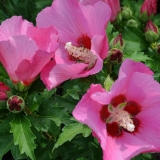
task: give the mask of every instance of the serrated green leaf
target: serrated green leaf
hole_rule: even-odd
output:
[[[71,116],[67,113],[67,109],[64,107],[60,107],[58,106],[57,108],[56,101],[53,97],[49,99],[47,99],[40,105],[39,110],[40,115],[39,116],[43,118],[48,118],[54,121],[58,126],[62,123],[67,125],[70,124],[70,120]]]
[[[10,125],[11,123],[11,132],[13,133],[14,139],[14,143],[15,145],[19,145],[19,147],[21,154],[24,153],[28,156],[33,160],[35,160],[34,151],[34,150],[36,147],[35,143],[34,142],[35,136],[32,132],[30,128],[31,126],[31,125],[28,119],[22,114],[16,114],[14,118],[11,122]]]
[[[85,137],[90,135],[91,131],[87,126],[80,123],[73,123],[75,124],[71,124],[67,126],[66,126],[61,130],[64,131],[60,134],[58,139],[54,147],[54,149],[60,146],[64,143],[68,141],[70,141],[78,134],[82,133]]]
[[[150,60],[153,60],[149,57],[147,56],[149,55],[145,55],[143,52],[139,52],[135,51],[134,52],[126,53],[124,54],[124,58],[129,58],[138,62],[143,61],[141,62],[146,62],[148,60],[152,61]]]
[[[141,31],[134,27],[125,27],[125,29],[122,34],[122,36],[125,42],[125,51],[135,51],[136,48],[136,51],[143,51],[147,49],[148,48],[148,44],[145,39]]]

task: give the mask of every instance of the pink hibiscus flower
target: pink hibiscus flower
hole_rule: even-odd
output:
[[[110,7],[112,11],[111,18],[110,20],[113,21],[116,19],[117,14],[121,11],[120,4],[120,0],[79,0],[79,2],[85,5],[92,5],[99,1],[102,1],[108,4]]]
[[[52,6],[48,7],[38,14],[37,19],[37,27],[45,27],[54,26],[58,32],[59,36],[59,41],[60,45],[58,49],[55,54],[55,60],[51,61],[41,72],[41,78],[46,85],[49,90],[55,87],[66,80],[71,79],[82,77],[85,77],[89,75],[94,74],[98,72],[102,69],[103,63],[103,59],[107,58],[108,52],[108,43],[105,31],[106,26],[110,18],[111,11],[108,5],[103,2],[98,2],[92,6],[91,5],[85,6],[81,4],[74,0],[54,0]]]
[[[73,115],[76,119],[82,123],[87,124],[93,131],[93,135],[98,138],[98,139],[103,151],[103,160],[129,160],[135,156],[141,153],[148,152],[156,152],[160,151],[160,115],[159,117],[160,109],[160,86],[158,82],[154,81],[152,75],[153,73],[146,66],[139,62],[134,62],[131,60],[125,59],[120,69],[118,80],[114,83],[109,92],[104,90],[99,84],[96,85],[92,84],[90,88],[87,92],[82,98],[73,111]]]
[[[10,77],[14,83],[21,82],[25,85],[27,85],[31,83],[35,79],[42,69],[54,55],[54,51],[55,51],[58,45],[57,39],[58,39],[57,33],[55,29],[52,27],[44,29],[42,28],[37,29],[31,23],[27,21],[22,19],[22,17],[18,16],[13,16],[13,17],[4,21],[0,26],[0,60]]]

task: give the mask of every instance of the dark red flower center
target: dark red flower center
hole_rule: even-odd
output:
[[[81,46],[79,47],[83,47],[86,48],[90,50],[91,48],[91,39],[92,38],[88,37],[87,33],[86,35],[83,34],[82,36],[77,39],[77,43]]]
[[[119,94],[121,95],[116,96],[111,99],[111,103],[107,105],[102,106],[101,110],[100,111],[100,117],[103,122],[106,123],[107,132],[109,136],[114,137],[119,137],[123,135],[123,132],[127,132],[133,134],[136,132],[138,132],[138,127],[139,129],[140,124],[139,120],[136,118],[135,117],[141,110],[141,106],[137,103],[133,101],[127,101],[127,100],[124,94]]]

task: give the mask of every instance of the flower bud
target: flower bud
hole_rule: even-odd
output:
[[[126,26],[133,27],[137,28],[138,27],[138,23],[133,19],[131,19],[127,21]]]
[[[15,95],[11,96],[7,101],[7,108],[9,111],[13,113],[17,113],[21,112],[24,108],[25,107],[25,103],[22,97]]]
[[[157,45],[156,43],[155,49],[156,53],[160,55],[160,43],[158,43]]]
[[[146,13],[148,17],[152,15],[155,15],[157,12],[157,2],[159,1],[155,0],[145,0],[142,5],[140,9],[140,12],[141,14]]]
[[[122,15],[122,19],[127,20],[129,20],[131,18],[132,14],[132,12],[130,8],[125,6],[123,7],[122,8],[122,13],[121,11]]]
[[[157,26],[150,20],[149,20],[146,25],[145,30],[145,37],[148,42],[153,43],[151,42],[156,42],[158,40],[159,36],[159,31]]]
[[[7,93],[5,92],[10,91],[10,88],[2,82],[0,82],[0,101],[7,100]]]
[[[111,49],[113,48],[117,48],[123,50],[124,48],[124,44],[125,46],[123,39],[122,40],[122,35],[120,34],[118,35],[114,38],[113,38],[109,44]]]
[[[139,14],[139,17],[140,21],[145,23],[146,22],[147,22],[149,18],[146,11],[144,12]]]
[[[123,51],[117,48],[112,48],[114,49],[109,50],[109,54],[108,58],[109,62],[113,63],[111,64],[116,64],[121,62],[123,57]]]
[[[15,89],[20,92],[24,92],[28,90],[30,86],[27,86],[21,83],[22,82],[16,82],[18,83],[14,84]]]
[[[120,24],[122,21],[122,16],[121,12],[117,15],[116,20],[117,24]]]

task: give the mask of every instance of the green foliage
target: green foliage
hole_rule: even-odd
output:
[[[7,73],[2,65],[0,65],[0,80],[6,83],[11,88],[11,92],[7,94],[9,95],[13,94],[22,96],[25,100],[26,106],[23,112],[19,114],[9,114],[9,112],[6,108],[6,102],[4,101],[0,102],[0,159],[2,159],[5,154],[10,151],[15,160],[23,159],[30,160],[53,160],[102,160],[102,150],[96,139],[92,136],[91,131],[87,126],[79,123],[73,118],[72,113],[73,110],[82,97],[86,92],[92,83],[97,84],[101,84],[108,92],[113,83],[117,78],[121,63],[115,64],[109,64],[106,57],[104,61],[103,69],[99,73],[83,78],[66,81],[55,89],[48,91],[39,77],[33,82],[29,88],[29,90],[23,93],[19,93],[14,87],[14,85],[9,78]],[[128,58],[145,63],[150,69],[154,71],[154,78],[160,83],[160,56],[155,51],[153,45],[146,42],[144,35],[144,23],[141,23],[139,19],[139,10],[143,0],[138,0],[135,4],[135,0],[124,0],[120,3],[131,8],[133,15],[131,19],[135,20],[138,25],[137,27],[126,27],[127,21],[125,20],[117,24],[116,22],[108,23],[106,30],[108,41],[110,41],[119,34],[121,34],[125,42],[124,55],[123,59]],[[35,24],[37,14],[44,8],[51,5],[52,0],[0,0],[0,22],[14,15],[20,15],[25,19]],[[131,160],[153,160],[154,154],[140,154]],[[160,15],[153,16],[153,22],[160,27]]]
[[[56,102],[54,98],[49,98],[51,99],[47,99],[40,105],[39,110],[39,117],[48,119],[48,118],[52,120],[53,120],[59,127],[61,123],[68,125],[70,122],[70,120],[71,116],[67,113],[67,109],[65,107],[61,107],[57,106]]]
[[[149,57],[147,56],[149,55],[145,55],[144,52],[130,51],[132,52],[127,52],[124,54],[124,58],[127,58],[132,59],[136,61],[139,61],[146,62],[148,59],[151,63],[152,59]]]
[[[47,0],[43,1],[37,0],[1,0],[0,3],[0,22],[15,15],[19,15],[23,17],[23,18],[28,20],[29,21],[33,22],[35,25],[35,20],[38,13],[39,12],[45,7],[51,5],[52,1],[53,0]]]
[[[9,151],[14,145],[13,141],[13,137],[11,133],[8,131],[10,131],[10,127],[9,122],[10,122],[12,118],[13,117],[9,115],[0,125],[0,159],[2,159],[3,155]]]
[[[139,155],[132,159],[133,160],[154,160],[151,154],[143,154]]]
[[[31,128],[30,130],[31,125],[29,121],[24,115],[20,114],[16,114],[14,118],[11,122],[10,125],[11,123],[11,132],[13,133],[14,139],[14,143],[15,145],[19,145],[19,147],[21,154],[24,153],[28,156],[33,160],[35,160],[36,159],[34,154],[34,150],[36,147],[35,142],[34,144],[34,139],[36,138],[34,134],[32,133]]]
[[[135,51],[136,48],[136,51],[143,51],[147,49],[148,48],[148,44],[144,38],[144,36],[141,31],[134,27],[126,27],[122,34],[123,36],[124,41],[125,39],[125,49],[126,53],[128,51]]]
[[[71,124],[67,126],[62,129],[63,132],[60,134],[58,139],[54,147],[54,149],[58,147],[67,141],[71,141],[77,134],[83,133],[84,138],[85,137],[89,136],[91,132],[89,128],[82,124],[78,123],[73,123],[75,124]]]

